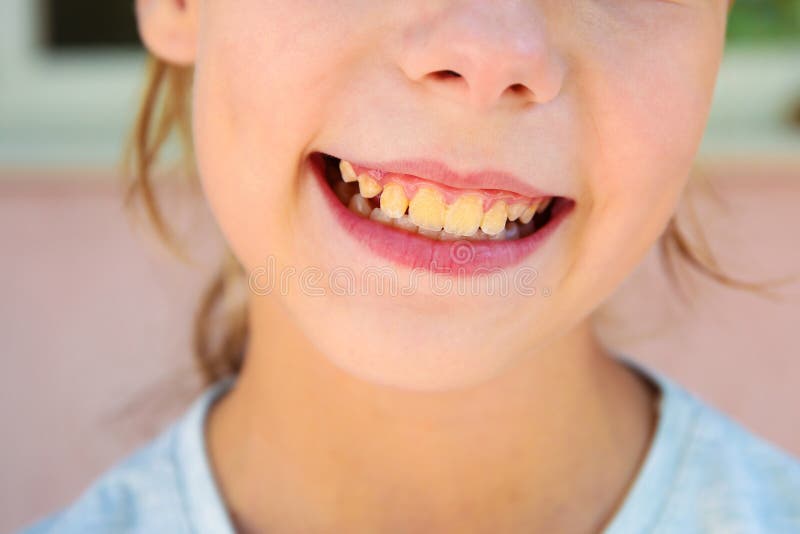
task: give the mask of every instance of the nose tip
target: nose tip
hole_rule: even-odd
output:
[[[407,77],[433,91],[458,100],[477,109],[485,110],[504,102],[525,105],[533,103],[541,104],[551,101],[560,93],[565,73],[564,65],[548,38],[542,17],[530,11],[519,13],[507,8],[509,4],[500,2],[490,5],[472,3],[442,14],[426,24],[421,24],[408,32],[401,66]]]

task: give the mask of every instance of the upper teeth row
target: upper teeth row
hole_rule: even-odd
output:
[[[402,184],[391,182],[383,185],[368,173],[357,174],[349,162],[342,160],[340,164],[341,176],[345,182],[358,182],[360,195],[365,198],[373,198],[380,195],[380,208],[391,219],[401,219],[408,209],[408,216],[412,223],[423,229],[436,232],[443,230],[447,233],[466,237],[474,235],[479,230],[490,236],[496,235],[505,229],[507,221],[519,221],[524,224],[530,223],[537,211],[544,211],[551,199],[537,199],[533,201],[508,203],[503,200],[496,200],[488,210],[484,211],[484,199],[476,192],[465,192],[448,205],[442,192],[430,186],[420,186],[410,201]]]

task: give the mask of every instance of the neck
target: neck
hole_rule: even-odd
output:
[[[356,379],[330,364],[277,309],[267,304],[251,306],[251,325],[270,325],[269,332],[253,328],[244,367],[234,389],[212,408],[207,428],[210,454],[224,498],[240,531],[497,532],[517,532],[516,528],[585,532],[596,531],[612,514],[635,475],[653,432],[653,393],[644,382],[602,350],[587,321],[545,349],[526,354],[517,366],[483,384],[447,392],[413,392],[376,385]]]

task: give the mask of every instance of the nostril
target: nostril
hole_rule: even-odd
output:
[[[433,72],[430,76],[438,80],[445,80],[463,78],[458,72],[451,70],[441,70],[439,71]]]
[[[528,98],[533,98],[534,94],[526,85],[520,83],[516,83],[510,86],[506,89],[512,93],[512,94]]]
[[[496,87],[490,85],[479,80],[475,87],[471,87],[466,77],[456,71],[448,69],[441,69],[443,70],[431,71],[426,74],[423,81],[429,83],[434,89],[438,89],[446,92],[452,91],[467,92],[475,92],[479,98],[495,98],[499,96],[511,97],[516,101],[528,103],[534,102],[536,98],[535,93],[531,90],[527,84],[518,82],[506,86],[499,94],[495,93],[489,93],[488,91],[494,89],[500,89],[499,85]]]

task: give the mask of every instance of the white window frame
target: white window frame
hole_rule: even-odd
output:
[[[141,88],[145,53],[135,50],[113,50],[98,52],[83,50],[51,52],[44,47],[41,31],[41,2],[37,0],[0,0],[0,164],[4,167],[106,167],[117,163],[135,112]]]

